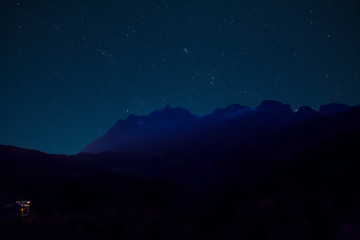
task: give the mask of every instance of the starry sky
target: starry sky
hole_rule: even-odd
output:
[[[129,114],[145,115],[168,104],[183,107],[198,115],[208,114],[215,108],[237,103],[251,107],[259,105],[262,100],[273,99],[288,103],[295,109],[302,105],[308,105],[316,109],[322,104],[333,102],[355,105],[360,103],[360,2],[356,0],[330,0],[326,1],[294,0],[271,1],[215,0],[133,0],[111,1],[47,0],[27,1],[1,0],[0,8],[0,144],[9,144],[54,153],[74,154],[80,151],[88,144],[105,133],[119,118],[125,119]]]

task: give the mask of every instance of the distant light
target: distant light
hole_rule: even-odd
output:
[[[29,215],[30,211],[30,203],[32,202],[28,201],[16,201],[16,205],[17,203],[20,207],[20,216],[25,216]]]

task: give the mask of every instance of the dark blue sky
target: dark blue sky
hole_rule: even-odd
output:
[[[336,102],[352,105],[360,104],[360,4],[359,0],[301,1],[243,1],[239,0],[227,1],[214,0],[180,1],[161,0],[87,1],[66,0],[58,1],[26,1],[2,0],[0,4],[0,53],[0,144],[10,144],[55,153],[76,154],[86,145],[105,133],[119,118],[125,118],[130,114],[145,115],[168,104],[187,108],[193,113],[201,115],[209,113],[215,108],[235,103],[255,107],[264,99],[273,99],[291,104],[293,108],[308,105],[316,109],[322,104]]]

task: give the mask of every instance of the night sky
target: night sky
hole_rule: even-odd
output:
[[[52,1],[28,1],[2,0],[0,4],[0,37],[0,144],[8,144],[55,153],[75,154],[88,144],[105,133],[119,118],[126,118],[129,114],[144,115],[168,105],[183,107],[198,115],[208,114],[215,108],[237,103],[251,107],[259,105],[262,100],[272,99],[291,104],[294,109],[302,105],[308,105],[316,109],[322,104],[333,102],[355,105],[360,103],[360,0],[300,1],[243,1],[239,0],[227,1],[218,0],[178,1],[163,0],[83,1],[70,0]]]

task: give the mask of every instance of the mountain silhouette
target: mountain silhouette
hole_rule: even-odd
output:
[[[190,113],[188,110],[181,108],[172,108],[168,105],[163,109],[154,111],[147,116],[139,116],[131,115],[125,120],[119,120],[106,134],[85,147],[82,152],[86,153],[100,153],[105,151],[109,151],[126,153],[151,155],[169,152],[176,147],[186,145],[190,147],[195,145],[199,148],[208,148],[209,145],[221,147],[225,145],[233,145],[234,142],[247,142],[281,128],[299,123],[320,115],[330,115],[336,113],[340,113],[349,109],[349,106],[338,104],[330,104],[319,107],[321,111],[317,112],[309,107],[300,107],[297,112],[292,111],[290,105],[271,100],[265,100],[258,107],[252,108],[236,104],[231,105],[223,109],[216,109],[209,115],[200,117]]]

